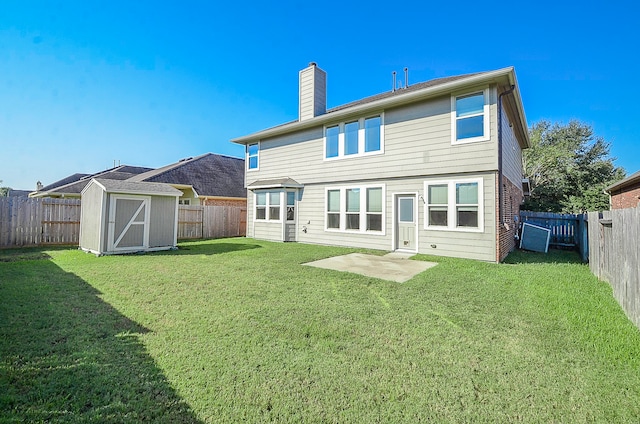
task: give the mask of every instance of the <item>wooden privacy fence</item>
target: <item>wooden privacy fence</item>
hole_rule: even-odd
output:
[[[79,239],[80,219],[80,199],[54,199],[50,198],[36,199],[21,197],[1,197],[0,202],[0,247],[9,247],[39,245],[72,244],[77,244]]]
[[[73,245],[79,243],[81,199],[74,199],[0,197],[0,248],[45,245]],[[242,236],[246,235],[246,208],[229,206],[193,206],[179,205],[178,239],[218,238]]]
[[[246,207],[222,206],[181,205],[179,208],[178,227],[178,239],[217,238],[241,236],[246,236],[246,222],[247,212]]]
[[[580,254],[585,263],[588,259],[589,255],[588,250],[589,247],[586,221],[586,215],[582,214],[577,215],[571,214],[563,214],[544,212],[521,211],[520,214],[521,221],[547,228],[552,231],[549,244],[556,247],[568,247],[575,248]]]
[[[640,246],[638,242],[640,235],[640,207],[588,213],[589,249],[589,265],[592,272],[599,278],[611,284],[615,297],[631,321],[640,328]]]

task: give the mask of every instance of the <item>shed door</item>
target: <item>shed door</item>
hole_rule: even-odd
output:
[[[109,213],[108,238],[108,251],[144,249],[148,248],[149,244],[149,231],[150,197],[143,196],[111,195],[111,200]]]

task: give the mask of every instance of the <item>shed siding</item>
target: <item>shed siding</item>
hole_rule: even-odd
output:
[[[512,127],[507,113],[502,109],[501,121],[502,123],[502,159],[503,165],[502,172],[514,185],[521,186],[523,177],[522,156],[522,150],[518,142]]]
[[[174,246],[174,241],[176,213],[176,207],[177,199],[174,197],[167,197],[153,196],[151,200],[150,221],[149,248],[159,247]]]
[[[445,96],[435,99],[384,111],[384,154],[324,161],[323,126],[260,141],[259,169],[246,172],[247,184],[259,179],[290,177],[303,184],[349,181],[358,180],[369,175],[374,179],[469,172],[497,171],[497,129],[495,89],[490,89],[490,131],[492,136],[490,141],[451,145],[451,96]]]
[[[91,184],[82,196],[81,214],[80,237],[79,244],[81,248],[97,252],[100,251],[100,235],[103,230],[104,221],[103,200],[103,192],[99,186]]]

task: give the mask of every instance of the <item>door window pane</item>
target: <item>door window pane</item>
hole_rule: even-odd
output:
[[[399,198],[399,216],[400,222],[414,222],[414,212],[413,207],[414,203],[413,198]]]
[[[286,206],[287,221],[294,221],[295,219],[295,192],[287,192],[287,208]]]

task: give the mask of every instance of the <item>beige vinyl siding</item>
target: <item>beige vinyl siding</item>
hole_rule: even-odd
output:
[[[174,232],[176,216],[176,207],[177,199],[174,197],[166,197],[155,196],[151,197],[150,212],[149,248],[158,247],[174,246]]]
[[[257,221],[253,221],[252,223],[254,227],[254,238],[263,240],[276,241],[283,241],[283,231],[282,222]]]
[[[91,184],[87,189],[82,196],[81,220],[79,244],[82,248],[97,252],[101,251],[100,238],[105,220],[103,216],[107,212],[103,210],[103,196],[105,195],[101,188],[95,184]]]
[[[429,178],[420,177],[401,179],[366,181],[367,186],[379,184],[385,187],[384,212],[385,210],[384,234],[329,231],[325,231],[325,214],[326,188],[334,187],[333,184],[315,184],[306,186],[301,200],[298,204],[298,215],[299,221],[297,239],[303,243],[344,246],[391,251],[394,247],[395,226],[393,210],[394,194],[416,194],[417,208],[418,242],[419,253],[466,258],[487,261],[495,261],[496,238],[495,233],[495,173],[485,173],[483,174],[468,174],[440,175],[430,179],[437,180],[448,180],[481,178],[483,182],[483,220],[484,227],[482,232],[460,231],[425,230],[424,225],[425,206],[419,196],[424,196],[424,184]],[[364,185],[364,181],[353,181],[352,186]],[[307,232],[302,231],[306,226]]]
[[[509,120],[508,114],[503,109],[501,119],[502,117],[502,159],[503,165],[502,172],[515,186],[520,187],[522,183],[523,172],[522,163],[522,151]]]
[[[260,170],[246,173],[247,184],[259,179],[290,177],[303,184],[349,181],[360,179],[366,175],[376,178],[392,178],[467,172],[497,171],[496,115],[495,91],[490,91],[490,117],[491,141],[451,145],[451,96],[445,96],[435,99],[384,111],[384,154],[324,160],[323,126],[261,141],[260,148]]]
[[[344,246],[375,249],[382,250],[390,250],[391,247],[389,235],[384,235],[362,233],[331,231],[325,231],[325,205],[326,187],[333,187],[333,185],[325,185],[310,185],[305,187],[302,198],[298,204],[298,217],[299,221],[298,242],[313,244]],[[390,203],[385,199],[385,209],[389,208]],[[306,233],[302,231],[303,227],[308,228]],[[352,184],[356,186],[361,183],[355,182]]]
[[[473,259],[494,262],[496,258],[496,181],[494,172],[481,175],[461,175],[447,176],[436,180],[449,180],[475,178],[481,177],[483,182],[483,191],[484,227],[482,232],[424,230],[424,223],[425,205],[420,202],[420,213],[419,252],[425,254]]]

